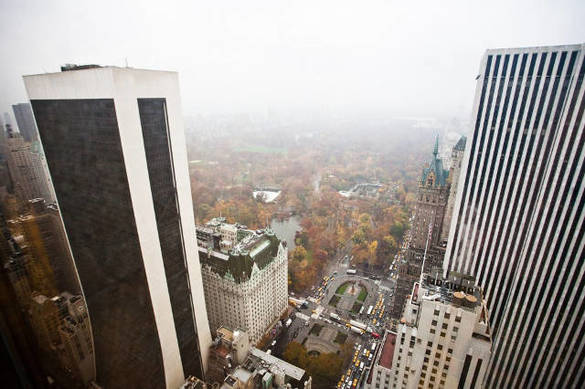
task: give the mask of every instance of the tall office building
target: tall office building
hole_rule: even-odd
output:
[[[19,103],[21,104],[12,105],[13,112],[17,123],[18,129],[25,141],[32,142],[37,139],[36,133],[37,133],[32,110],[30,103]]]
[[[49,167],[69,244],[87,306],[93,335],[97,384],[106,387],[177,388],[189,374],[202,377],[211,340],[204,299],[196,239],[177,75],[173,72],[90,66],[67,66],[59,73],[25,76],[24,79]]]
[[[494,333],[494,356],[486,378],[487,387],[583,387],[584,377],[585,340],[579,334],[583,332],[585,307],[584,247],[585,243],[584,178],[585,139],[583,113],[585,107],[583,77],[585,73],[585,44],[565,46],[488,50],[482,59],[477,85],[473,115],[474,126],[465,155],[445,260],[445,267],[472,274],[485,291]]]

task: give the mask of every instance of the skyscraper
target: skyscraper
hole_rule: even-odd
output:
[[[443,222],[449,194],[449,186],[447,180],[449,172],[443,168],[442,160],[438,157],[439,151],[438,136],[434,144],[433,154],[428,167],[423,168],[417,194],[415,214],[412,229],[410,245],[406,254],[406,258],[398,263],[398,280],[397,280],[393,306],[391,314],[395,317],[401,317],[407,295],[411,293],[414,282],[419,279],[421,272],[434,267],[441,267],[444,254],[444,246],[441,241],[441,233],[443,226]],[[425,254],[426,252],[425,269],[422,269]]]
[[[447,180],[449,172],[443,168],[442,160],[438,157],[439,149],[437,137],[433,152],[433,156],[430,161],[429,167],[423,169],[419,185],[417,196],[415,216],[413,223],[412,230],[411,249],[423,254],[428,242],[428,248],[434,248],[439,247],[444,215],[449,193]]]
[[[474,275],[485,291],[494,333],[494,356],[486,378],[487,387],[582,387],[584,379],[585,340],[579,334],[583,331],[585,307],[584,247],[585,243],[584,181],[585,135],[583,130],[585,55],[585,44],[565,46],[488,50],[482,59],[477,85],[473,114],[474,126],[465,155],[445,260],[445,267]]]
[[[10,130],[5,141],[5,150],[9,175],[11,180],[14,193],[24,202],[37,198],[43,198],[48,200],[52,200],[52,196],[49,189],[49,185],[44,168],[41,154],[33,151],[32,145],[24,140],[20,133]]]
[[[18,129],[25,141],[31,142],[37,139],[36,132],[36,128],[33,114],[31,106],[29,103],[19,103],[21,104],[12,105],[13,112],[17,123]]]
[[[189,374],[202,377],[211,338],[205,308],[197,246],[177,77],[177,73],[110,67],[86,66],[67,66],[59,73],[25,76],[24,79],[49,167],[69,244],[87,304],[93,335],[97,383],[106,387],[178,387]]]

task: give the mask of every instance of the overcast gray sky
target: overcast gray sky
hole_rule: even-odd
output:
[[[581,43],[585,40],[585,1],[471,1],[390,1],[277,1],[144,1],[54,1],[0,0],[0,39],[2,54],[0,62],[0,111],[9,110],[11,104],[26,100],[21,75],[57,71],[62,63],[94,63],[124,66],[126,57],[131,67],[173,70],[180,72],[184,114],[230,113],[278,111],[285,112],[315,111],[387,114],[391,116],[468,116],[471,107],[480,58],[486,48]]]

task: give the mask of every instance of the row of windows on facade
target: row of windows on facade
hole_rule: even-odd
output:
[[[530,70],[528,75],[520,108],[520,113],[518,117],[522,119],[522,116],[527,98],[527,92],[530,86],[531,77],[534,66],[536,54],[533,54]],[[478,118],[475,130],[475,135],[476,137],[479,130],[480,122],[479,118],[483,108],[483,101],[487,85],[487,74],[489,73],[492,57],[489,55],[486,76],[482,90],[482,95],[478,112]],[[559,117],[559,113],[563,105],[558,103],[557,107],[551,128],[555,127]],[[529,55],[525,54],[522,57],[522,65],[521,65],[519,78],[523,77],[525,66]],[[571,53],[571,61],[569,67],[569,69],[566,74],[567,80],[570,76],[574,61],[577,52],[575,51]],[[516,89],[512,112],[516,110],[514,110],[522,83],[517,81]],[[560,74],[563,68],[567,52],[562,52],[559,67],[557,72]],[[543,128],[546,128],[550,117],[550,109],[545,116],[544,121]],[[516,64],[516,62],[518,55],[515,55],[510,78],[512,78]],[[470,170],[468,170],[468,177],[466,177],[464,193],[466,192],[469,178]],[[551,97],[552,102],[556,96],[556,87],[559,86],[555,84],[554,90]],[[485,131],[483,131],[480,145],[480,149],[483,147]],[[516,120],[516,130],[520,129],[521,120]],[[481,151],[476,159],[476,168],[481,158]],[[554,63],[557,54],[556,52],[552,54],[552,59],[551,64]],[[528,113],[528,117],[531,117],[533,105],[531,105]],[[543,104],[539,104],[538,113],[537,117],[540,118],[540,111]],[[515,149],[516,137],[514,138],[511,149]],[[563,96],[566,91],[566,86],[563,86],[561,93]],[[504,104],[504,108],[503,112],[507,112],[507,100]],[[454,237],[457,237],[459,232],[457,229]],[[493,91],[493,85],[490,94],[490,102],[491,100],[491,95]],[[508,57],[506,54],[505,63],[507,63]],[[491,143],[491,137],[488,146],[488,150]],[[501,128],[504,121],[502,120],[500,126]],[[506,141],[503,143],[506,144],[508,135],[506,135]],[[499,61],[499,55],[497,58],[497,64]],[[466,217],[466,219],[469,215],[469,209]],[[508,124],[511,126],[512,119]],[[501,202],[501,197],[498,203],[499,205]],[[546,52],[543,57],[546,58]],[[549,74],[551,70],[549,66]],[[498,102],[500,96],[498,94]],[[548,88],[548,83],[545,84]],[[543,96],[547,94],[544,92]],[[477,198],[482,197],[478,195]],[[516,173],[517,169],[513,172]],[[463,208],[459,211],[462,212]],[[498,115],[494,115],[495,118]],[[538,122],[539,120],[534,121]],[[485,120],[486,124],[487,120]],[[482,214],[483,216],[483,209]]]

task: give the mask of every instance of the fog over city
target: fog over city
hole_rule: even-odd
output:
[[[21,75],[58,71],[63,63],[114,65],[140,68],[176,70],[180,73],[184,115],[228,113],[344,114],[423,117],[443,116],[469,118],[480,57],[489,48],[579,43],[585,36],[585,3],[578,1],[443,1],[439,2],[383,1],[352,2],[328,1],[226,1],[219,2],[125,1],[80,2],[76,1],[3,1],[1,6],[0,40],[3,54],[0,66],[0,111],[10,111],[10,105],[26,99]]]
[[[2,388],[77,389],[408,389],[585,388],[585,268],[585,0],[401,0],[246,0],[168,1],[134,0],[0,0],[0,347]]]

